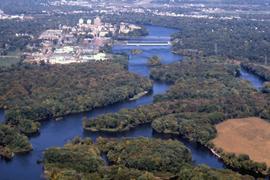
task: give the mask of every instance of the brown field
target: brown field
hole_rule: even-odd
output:
[[[216,147],[222,148],[226,152],[232,152],[238,154],[248,154],[253,161],[260,162],[265,162],[270,168],[270,123],[262,119],[254,117],[249,118],[235,119],[231,119],[217,125],[216,128],[218,132],[218,135],[213,141]]]

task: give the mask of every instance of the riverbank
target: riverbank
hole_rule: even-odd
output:
[[[148,91],[144,91],[142,92],[141,92],[129,99],[131,101],[137,100],[138,99],[144,96],[150,92]]]

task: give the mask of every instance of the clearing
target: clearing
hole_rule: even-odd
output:
[[[226,152],[232,152],[238,154],[245,154],[249,155],[251,159],[257,162],[265,162],[269,168],[270,164],[270,123],[262,119],[254,117],[249,118],[235,119],[231,119],[217,125],[216,128],[218,132],[217,137],[213,141],[216,147],[222,148]]]

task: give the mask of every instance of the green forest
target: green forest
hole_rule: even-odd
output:
[[[254,179],[249,176],[243,176],[229,170],[217,170],[204,166],[193,166],[191,160],[191,154],[187,148],[181,143],[179,141],[141,138],[133,139],[124,139],[120,140],[99,138],[94,145],[90,138],[83,140],[79,138],[76,138],[62,148],[52,148],[45,151],[43,161],[45,170],[45,174],[48,179],[117,179],[131,179],[146,180],[171,179],[196,179],[200,176],[200,179],[216,179],[220,180],[224,179],[245,180]],[[102,154],[106,156],[109,164],[105,166],[105,163],[101,157]]]
[[[155,97],[155,103],[152,105],[143,106],[133,110],[123,110],[117,113],[104,115],[92,120],[84,120],[84,126],[85,130],[96,131],[126,131],[146,123],[152,123],[152,127],[156,132],[180,135],[190,140],[204,145],[210,147],[214,146],[210,142],[216,135],[215,125],[226,119],[255,116],[270,120],[270,96],[259,92],[252,88],[248,82],[244,81],[239,78],[239,70],[240,66],[227,61],[211,58],[204,58],[200,59],[189,59],[173,64],[153,68],[150,75],[153,79],[173,84],[167,93]],[[257,168],[261,170],[260,173],[265,173],[266,169]],[[233,166],[236,165],[225,161],[225,163]],[[261,166],[261,164],[254,163],[255,166]],[[249,169],[251,174],[254,171]],[[245,168],[241,166],[241,169]]]
[[[95,108],[104,106],[129,99],[144,91],[150,91],[152,88],[152,82],[146,79],[130,73],[124,68],[123,61],[115,60],[104,62],[91,62],[83,64],[59,65],[25,65],[17,66],[7,69],[0,70],[0,107],[5,109],[6,122],[7,126],[12,127],[11,131],[15,130],[16,133],[22,133],[28,135],[38,132],[40,126],[38,121],[61,117],[69,114],[91,110]],[[4,141],[0,145],[4,147],[10,145]],[[4,138],[10,134],[4,133]]]
[[[28,141],[28,138],[24,135],[21,134],[15,129],[6,125],[0,124],[0,156],[3,156],[4,158],[11,159],[14,155],[14,153],[20,153],[27,152],[32,150],[32,146],[31,145]]]

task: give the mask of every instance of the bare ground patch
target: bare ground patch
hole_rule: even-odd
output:
[[[216,147],[222,148],[226,152],[232,152],[238,154],[248,154],[253,161],[260,162],[265,162],[269,168],[270,164],[270,123],[262,119],[254,117],[249,118],[235,119],[230,119],[224,122],[217,125],[216,128],[218,132],[217,137],[213,141]]]

